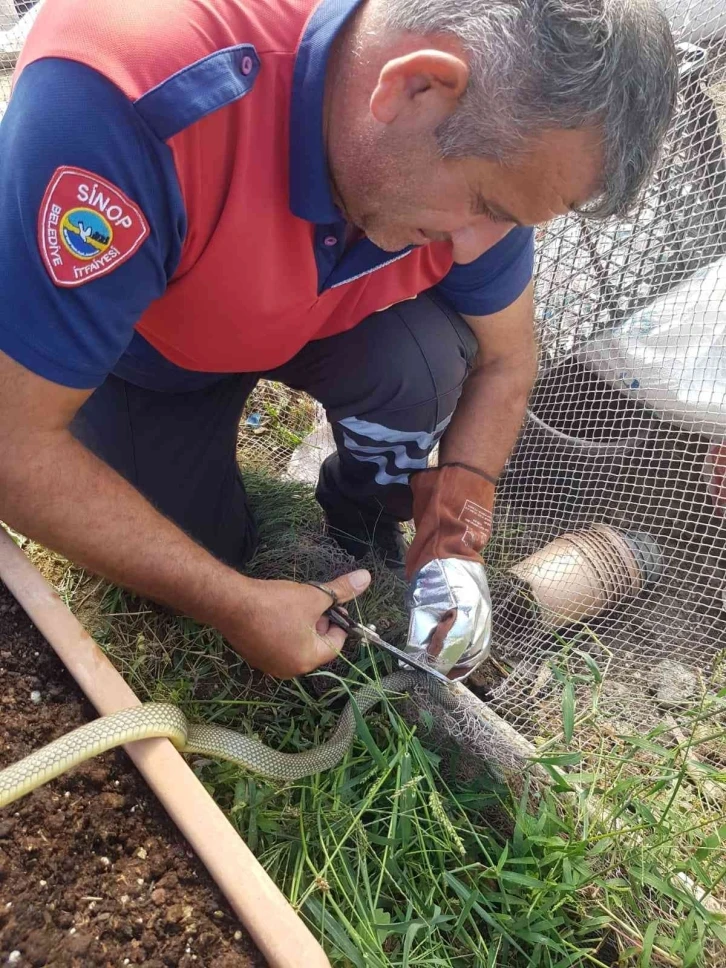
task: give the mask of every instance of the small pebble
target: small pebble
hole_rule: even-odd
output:
[[[7,962],[8,965],[15,965],[19,963],[21,958],[21,952],[16,949],[11,951],[8,957]]]
[[[101,864],[106,867],[110,866],[111,862],[109,858],[105,856],[104,856],[100,858],[100,860]]]
[[[12,908],[12,901],[6,902],[5,909],[8,910]]]
[[[137,884],[139,885],[143,885],[144,881],[144,878],[137,878]]]
[[[126,965],[130,964],[130,959],[126,958],[123,960],[123,964]]]
[[[39,884],[41,887],[45,887],[47,885],[47,881],[43,879],[42,878],[39,882]]]
[[[37,704],[41,703],[41,693],[37,690],[33,690],[30,694],[30,699],[32,703]]]
[[[143,847],[139,847],[136,852],[136,856],[143,860],[147,859],[147,850]]]
[[[216,918],[220,919],[224,917],[224,915],[222,911],[218,909],[213,912],[213,916]]]
[[[69,935],[73,935],[76,933],[76,929],[75,927],[71,927],[69,930]]]
[[[34,654],[35,657],[39,657],[40,654],[39,651],[35,651]]]
[[[236,930],[233,936],[234,940],[238,941],[241,940],[242,936],[242,932],[238,930],[237,932]]]

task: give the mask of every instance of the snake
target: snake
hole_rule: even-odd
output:
[[[356,708],[363,717],[388,693],[403,693],[427,678],[425,674],[402,669],[361,687],[349,698],[330,737],[319,745],[297,753],[288,753],[274,749],[258,739],[222,726],[190,723],[181,709],[171,704],[156,702],[142,703],[96,719],[75,729],[0,771],[0,808],[8,805],[87,760],[116,747],[143,739],[168,738],[179,752],[230,761],[248,771],[270,780],[290,782],[328,770],[340,762],[351,745],[356,733]],[[446,691],[445,685],[431,679],[431,687]]]
[[[138,704],[84,724],[0,771],[0,808],[10,804],[83,762],[116,747],[143,739],[166,738],[183,754],[229,761],[254,774],[273,781],[292,782],[329,770],[341,761],[352,744],[357,731],[356,714],[364,716],[388,694],[410,694],[418,708],[435,709],[448,734],[462,741],[485,763],[489,772],[502,781],[527,769],[535,753],[534,748],[462,683],[453,681],[447,683],[416,670],[402,668],[376,681],[367,683],[351,694],[329,739],[302,752],[289,753],[271,748],[258,738],[218,725],[189,723],[181,708],[168,703],[152,702]]]

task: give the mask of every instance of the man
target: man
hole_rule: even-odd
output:
[[[673,108],[677,75],[672,42],[665,20],[646,0],[508,0],[214,0],[47,0],[24,50],[0,136],[0,235],[3,308],[0,329],[0,514],[9,524],[115,581],[217,627],[251,664],[278,676],[300,675],[329,660],[344,638],[323,616],[331,598],[318,588],[282,581],[255,582],[237,571],[254,551],[255,535],[234,453],[237,424],[246,396],[262,374],[311,393],[325,406],[339,450],[322,469],[317,494],[336,538],[358,558],[372,547],[396,568],[405,560],[413,608],[410,645],[463,675],[482,659],[488,639],[488,590],[480,553],[489,535],[495,484],[516,437],[535,372],[532,299],[532,227],[576,208],[601,216],[627,209],[652,168]],[[371,576],[359,570],[329,584],[338,599],[345,602],[365,589]],[[418,535],[406,553],[399,525],[413,515]],[[426,470],[428,455],[440,440],[439,469]]]

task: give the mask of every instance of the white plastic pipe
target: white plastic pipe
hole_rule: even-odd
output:
[[[126,744],[125,749],[172,819],[205,865],[272,968],[330,968],[330,962],[320,946],[170,741],[163,739],[149,739]],[[141,703],[138,698],[87,632],[4,529],[0,526],[0,577],[39,630],[48,641],[100,715],[107,715]]]

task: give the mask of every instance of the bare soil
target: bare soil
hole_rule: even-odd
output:
[[[0,965],[88,968],[144,964],[148,968],[249,968],[266,965],[209,876],[122,751],[112,752],[89,762],[0,812]],[[48,645],[0,582],[0,769],[96,715]]]

